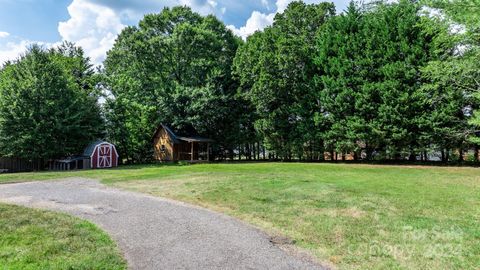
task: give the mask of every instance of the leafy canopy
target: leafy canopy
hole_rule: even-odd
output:
[[[0,72],[0,154],[4,156],[11,156],[29,159],[46,158],[56,158],[68,155],[81,153],[82,149],[92,140],[102,135],[102,125],[95,87],[97,83],[92,67],[88,59],[83,56],[83,51],[68,42],[59,47],[48,51],[36,45],[32,46],[25,55],[14,61],[6,64]]]

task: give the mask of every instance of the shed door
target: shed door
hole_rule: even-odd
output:
[[[108,168],[112,167],[112,146],[110,145],[100,145],[98,149],[98,168]]]

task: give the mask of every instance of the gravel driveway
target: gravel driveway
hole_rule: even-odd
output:
[[[36,182],[0,185],[0,202],[15,204],[31,207],[62,211],[88,220],[98,225],[115,239],[123,253],[131,269],[278,269],[321,269],[323,268],[307,260],[289,254],[272,243],[267,235],[256,229],[237,220],[227,216],[197,207],[169,200],[107,187],[94,180],[75,178],[58,181]]]

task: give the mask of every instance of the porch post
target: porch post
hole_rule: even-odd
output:
[[[207,161],[210,161],[209,152],[210,147],[210,143],[207,143]]]
[[[195,143],[191,142],[191,161],[194,161],[194,144]]]

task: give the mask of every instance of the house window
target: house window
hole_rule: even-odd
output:
[[[166,146],[165,145],[161,145],[160,150],[163,154],[164,153],[166,152]]]

